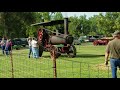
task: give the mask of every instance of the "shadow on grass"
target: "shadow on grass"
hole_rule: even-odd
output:
[[[2,54],[0,54],[0,56],[5,56]]]
[[[81,54],[79,55],[75,55],[77,56],[73,58],[93,58],[100,57],[104,57],[106,55],[101,55],[89,54]],[[69,57],[65,54],[61,54],[60,58],[61,57],[65,57],[67,58]],[[46,58],[50,58],[50,56],[49,55],[45,55],[42,57]]]
[[[89,54],[79,54],[81,55],[76,55],[76,58],[81,58],[79,57],[84,58],[93,58],[100,57],[104,57],[106,55],[101,55]]]
[[[50,55],[44,55],[41,57],[47,58],[51,58]]]

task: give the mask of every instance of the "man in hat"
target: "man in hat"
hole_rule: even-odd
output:
[[[32,52],[32,43],[31,45],[32,41],[32,39],[33,38],[29,37],[27,39],[29,47],[29,53],[28,57],[30,58],[30,56]]]
[[[110,61],[112,73],[112,78],[117,78],[117,67],[119,67],[120,69],[120,31],[115,31],[113,34],[114,39],[108,43],[107,48],[106,46],[105,59],[105,65],[108,65],[108,59],[110,55]]]

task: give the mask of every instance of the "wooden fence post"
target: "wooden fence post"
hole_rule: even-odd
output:
[[[57,78],[57,74],[56,63],[56,54],[55,56],[56,47],[52,46],[51,49],[50,53],[51,57],[51,58],[53,61],[53,72],[54,78]]]
[[[12,78],[14,78],[14,74],[13,63],[12,52],[11,50],[10,54],[11,66],[12,74]]]

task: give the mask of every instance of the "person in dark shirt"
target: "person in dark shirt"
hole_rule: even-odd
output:
[[[9,55],[11,53],[12,49],[12,43],[10,39],[7,39],[5,49],[6,55]]]

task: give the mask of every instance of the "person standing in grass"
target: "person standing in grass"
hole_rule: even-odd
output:
[[[10,38],[9,41],[8,49],[9,55],[12,51],[12,42]]]
[[[30,58],[30,56],[32,52],[32,46],[31,41],[32,43],[32,38],[30,37],[26,40],[28,41],[29,49],[29,53],[28,57]]]
[[[12,50],[12,44],[11,39],[7,39],[5,49],[6,55],[10,55],[10,54]]]
[[[110,61],[112,74],[112,78],[117,78],[117,67],[119,67],[120,69],[120,31],[115,31],[113,34],[114,39],[108,43],[107,48],[106,46],[105,59],[105,65],[108,65],[108,59],[110,55]]]
[[[31,43],[32,45],[33,58],[39,58],[39,50],[38,43],[36,39],[37,38],[33,38]]]
[[[3,55],[4,54],[5,48],[5,41],[3,37],[0,43],[2,50]]]

